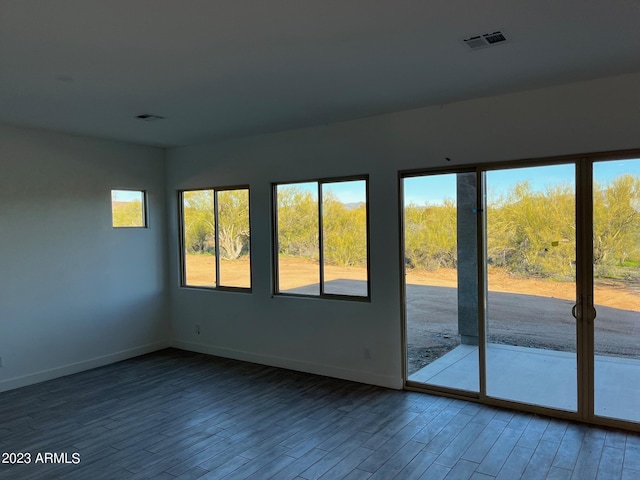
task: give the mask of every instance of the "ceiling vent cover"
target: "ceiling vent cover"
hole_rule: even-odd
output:
[[[506,42],[507,40],[503,33],[497,30],[496,32],[479,35],[471,37],[464,39],[465,44],[467,44],[471,49],[475,49],[487,47],[492,46]]]

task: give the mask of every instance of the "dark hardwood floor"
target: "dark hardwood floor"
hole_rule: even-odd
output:
[[[0,479],[194,479],[198,478],[267,479],[453,479],[640,479],[640,435],[488,407],[468,402],[412,392],[392,390],[171,349],[119,363],[0,394],[0,449],[6,460],[17,460],[8,453],[29,453],[31,464],[0,464]],[[71,463],[41,463],[47,459]]]

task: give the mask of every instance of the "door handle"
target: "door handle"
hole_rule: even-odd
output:
[[[578,311],[579,305],[577,302],[572,308],[571,312],[573,317],[577,320],[579,319],[579,313]]]
[[[595,308],[594,299],[592,295],[590,295],[587,297],[589,308],[590,306],[591,312],[591,321],[595,320],[597,313],[596,309]]]
[[[581,313],[578,308],[580,308],[579,303],[577,303],[573,305],[571,312],[572,316],[577,320],[581,317]],[[592,320],[594,320],[595,319],[597,315],[597,311],[595,307],[591,306],[592,314]]]

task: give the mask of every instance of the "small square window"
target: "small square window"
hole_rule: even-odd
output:
[[[143,228],[147,226],[146,217],[146,192],[137,190],[111,190],[112,208],[112,221],[113,227],[118,228],[126,227]]]

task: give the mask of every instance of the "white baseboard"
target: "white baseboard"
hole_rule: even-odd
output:
[[[174,339],[171,343],[172,347],[190,351],[266,365],[347,380],[395,389],[402,389],[404,384],[402,378],[380,375],[337,367],[307,362],[276,356],[266,355],[214,346]]]
[[[68,375],[95,368],[167,348],[171,345],[169,341],[163,341],[134,348],[98,357],[27,375],[0,381],[0,392],[6,391]]]

